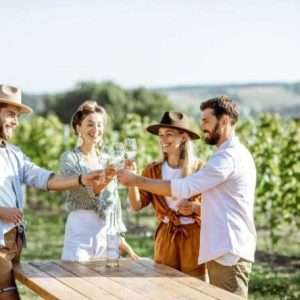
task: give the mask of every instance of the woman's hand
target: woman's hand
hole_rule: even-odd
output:
[[[189,201],[185,201],[180,204],[179,203],[178,209],[178,213],[179,213],[184,216],[189,216],[195,214],[199,215],[198,214],[199,209],[200,211],[200,204]]]
[[[93,184],[93,190],[96,195],[98,195],[110,182],[116,174],[116,171],[112,166],[108,166],[106,169],[101,171],[102,176],[98,181]]]
[[[131,160],[125,160],[125,169],[126,169],[132,172],[136,173],[137,171],[137,166],[135,162]]]
[[[130,258],[134,260],[138,260],[140,258],[131,247],[126,241],[125,238],[122,237],[120,240],[120,244],[119,247],[121,251],[122,252],[127,253],[130,257]]]
[[[96,170],[84,175],[81,175],[81,180],[84,186],[93,186],[98,183],[103,182],[103,181],[105,177],[105,171],[103,170]]]
[[[137,175],[131,171],[130,171],[127,169],[121,169],[123,170],[119,170],[117,174],[118,181],[122,184],[129,187],[131,186],[135,186]]]
[[[140,256],[137,255],[134,250],[130,247],[129,246],[128,252],[127,252],[130,257],[132,260],[136,260],[140,259]]]
[[[109,166],[105,169],[105,173],[106,181],[108,184],[113,178],[113,177],[117,175],[117,171],[113,165],[107,165]]]

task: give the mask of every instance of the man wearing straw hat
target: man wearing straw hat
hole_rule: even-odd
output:
[[[250,152],[243,146],[235,135],[235,125],[239,117],[239,113],[236,106],[231,99],[225,96],[221,96],[203,102],[200,107],[202,112],[201,127],[207,144],[218,146],[211,158],[207,162],[202,169],[189,176],[179,179],[173,179],[169,181],[156,180],[132,174],[127,170],[118,171],[118,178],[121,183],[130,186],[137,186],[141,189],[159,195],[187,198],[202,193],[201,215],[202,219],[200,238],[200,248],[198,264],[207,263],[208,272],[210,283],[224,289],[247,298],[249,277],[256,247],[256,232],[253,218],[256,178],[256,168]]]
[[[17,290],[13,273],[13,265],[19,261],[22,248],[25,244],[24,220],[22,211],[23,205],[22,184],[41,189],[59,191],[63,190],[96,185],[103,181],[104,172],[100,171],[78,176],[66,177],[56,175],[52,172],[39,167],[36,165],[17,147],[8,143],[17,125],[20,114],[33,112],[31,108],[21,103],[21,92],[17,87],[0,84],[0,190],[0,300],[20,299]]]

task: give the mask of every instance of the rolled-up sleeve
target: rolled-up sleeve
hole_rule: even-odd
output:
[[[215,187],[223,182],[233,173],[234,169],[234,161],[231,155],[225,152],[221,152],[214,155],[205,165],[202,169],[196,172],[191,175],[184,178],[171,180],[171,192],[172,196],[180,198],[189,198],[196,195],[207,191]]]
[[[23,174],[22,183],[23,183],[29,186],[40,189],[47,190],[48,182],[50,176],[55,173],[52,171],[47,170],[38,166],[31,161],[26,155],[24,155],[23,160]]]

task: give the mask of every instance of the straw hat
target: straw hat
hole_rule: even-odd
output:
[[[6,85],[2,84],[0,84],[0,103],[6,103],[4,104],[12,105],[18,108],[19,108],[21,113],[28,113],[32,112],[32,109],[30,107],[23,104],[22,105],[21,98],[21,90],[13,86]]]

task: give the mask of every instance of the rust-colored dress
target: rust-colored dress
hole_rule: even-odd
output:
[[[196,221],[192,224],[181,224],[180,219],[181,215],[177,213],[169,208],[164,196],[160,196],[146,191],[140,190],[140,193],[142,208],[147,206],[151,203],[154,208],[158,224],[155,235],[154,258],[155,262],[167,265],[190,275],[198,277],[203,277],[205,273],[205,265],[198,265],[198,261],[200,240],[200,216],[194,214],[191,216]],[[162,179],[162,168],[163,162],[153,162],[145,168],[142,174],[143,176],[155,179]],[[191,201],[201,203],[201,196],[197,195],[188,200]],[[169,220],[169,223],[164,223],[163,221],[166,216]],[[204,164],[199,161],[197,168],[198,169]]]

